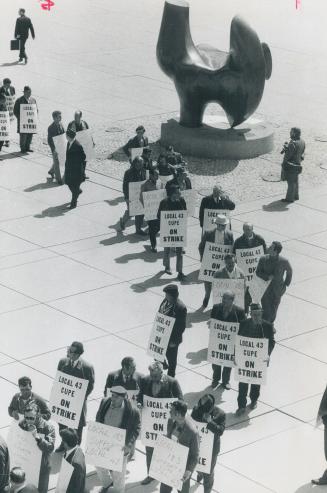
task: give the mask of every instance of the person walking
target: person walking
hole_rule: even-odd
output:
[[[123,181],[123,192],[127,207],[123,215],[120,219],[120,227],[121,231],[125,231],[126,224],[130,217],[130,211],[129,188],[129,184],[135,182],[146,181],[146,172],[143,160],[140,156],[136,156],[133,161],[130,168],[125,171]],[[147,236],[147,234],[142,228],[143,221],[144,215],[135,215],[135,224],[136,234],[143,236]]]
[[[159,175],[158,169],[155,167],[149,169],[149,177],[146,182],[142,184],[141,189],[141,200],[143,204],[143,193],[157,190],[157,186]],[[157,244],[156,237],[158,232],[160,228],[159,224],[159,220],[157,219],[148,220],[147,222],[149,231],[149,235],[151,247],[151,251],[154,253],[157,253]]]
[[[66,130],[66,137],[68,142],[66,151],[65,174],[65,183],[69,188],[72,194],[70,209],[76,208],[77,204],[77,200],[82,191],[80,187],[81,183],[85,180],[84,167],[86,156],[84,152],[83,148],[80,143],[76,139],[76,132],[73,130]]]
[[[33,41],[35,38],[35,34],[33,25],[30,18],[25,15],[25,8],[20,8],[18,12],[19,16],[16,21],[14,37],[19,40],[20,43],[19,62],[22,62],[24,58],[26,65],[28,58],[25,49],[25,45],[27,40],[29,36],[30,31]]]
[[[53,180],[54,176],[56,180],[59,185],[62,185],[63,183],[61,175],[58,154],[54,144],[53,137],[64,134],[65,130],[61,122],[62,118],[62,115],[60,111],[54,111],[52,114],[53,122],[48,128],[48,137],[47,141],[51,151],[53,159],[53,164],[48,173]]]
[[[17,120],[17,133],[19,133],[20,139],[20,148],[22,153],[33,152],[30,148],[33,136],[33,133],[25,133],[21,132],[20,125],[21,105],[32,104],[37,105],[35,98],[31,96],[32,92],[30,86],[25,86],[23,90],[23,95],[15,101],[14,110],[14,114]]]

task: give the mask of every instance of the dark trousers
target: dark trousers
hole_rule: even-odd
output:
[[[27,133],[20,133],[20,147],[22,152],[26,152],[27,151],[30,149],[31,141],[32,143],[33,134]]]
[[[299,200],[299,175],[294,173],[295,174],[287,175],[287,183],[288,187],[287,189],[286,200],[291,201]]]
[[[177,490],[181,493],[189,493],[190,489],[190,479],[189,479],[183,483],[183,486],[181,490]],[[169,493],[171,492],[173,488],[163,483],[161,483],[160,488],[160,493]]]
[[[238,406],[240,408],[245,408],[247,404],[247,396],[249,384],[243,382],[239,382]],[[260,395],[260,385],[255,384],[251,384],[250,389],[250,396],[251,402],[256,402],[258,399]]]
[[[218,455],[218,451],[212,455],[212,461],[211,466],[210,473],[203,473],[203,479],[204,493],[211,493],[214,482],[215,474],[215,468],[217,460]]]
[[[153,452],[153,447],[146,446],[145,448],[146,450],[146,459],[147,471],[149,475],[149,471],[151,463]]]
[[[261,300],[262,307],[263,311],[263,319],[273,324],[276,318],[279,305],[281,300],[281,296],[277,294],[268,287]]]
[[[78,439],[78,445],[80,445],[82,440],[83,429],[84,427],[80,425],[79,426],[77,429],[75,429]],[[68,428],[67,426],[60,424],[59,425],[59,432],[64,429]]]
[[[27,57],[25,49],[25,45],[27,38],[22,36],[19,38],[20,44],[20,49],[19,56],[20,60],[25,59],[27,59]]]
[[[156,248],[156,244],[157,244],[156,240],[156,236],[159,231],[160,228],[159,224],[159,220],[155,220],[157,219],[148,221],[149,232],[150,242],[152,248]]]
[[[4,141],[0,141],[0,150],[1,152],[4,142]]]
[[[213,372],[212,382],[219,382],[221,378],[221,372],[222,374],[222,383],[224,384],[228,384],[230,380],[230,377],[232,368],[230,367],[221,367],[223,366],[213,364],[212,366]]]
[[[135,226],[136,232],[139,232],[141,229],[142,228],[144,215],[139,215],[135,216]],[[127,202],[127,208],[124,213],[124,214],[121,219],[124,226],[126,225],[130,218],[128,204]]]
[[[51,467],[43,467],[41,466],[40,474],[39,476],[38,489],[39,493],[48,493],[49,479]]]
[[[72,194],[71,203],[71,205],[75,205],[76,207],[78,197],[80,193],[80,185],[78,184],[69,184],[68,186]]]
[[[168,346],[166,353],[166,357],[168,362],[168,370],[167,374],[172,377],[175,377],[175,373],[177,364],[178,346],[177,344],[176,346],[172,347]]]

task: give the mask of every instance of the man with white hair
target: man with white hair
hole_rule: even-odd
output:
[[[221,187],[217,185],[213,187],[213,191],[211,195],[204,197],[201,202],[199,212],[199,219],[201,228],[203,228],[204,217],[204,213],[205,209],[218,210],[216,209],[227,210],[235,210],[235,204],[222,189]]]

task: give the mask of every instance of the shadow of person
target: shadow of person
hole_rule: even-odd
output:
[[[108,226],[112,229],[116,230],[116,235],[113,235],[106,239],[98,242],[104,246],[108,246],[120,243],[126,242],[126,241],[130,243],[137,243],[143,241],[144,241],[145,237],[136,235],[135,233],[131,233],[127,235],[123,234],[124,233],[111,226]]]
[[[34,215],[35,218],[56,217],[62,216],[70,210],[69,205],[70,207],[70,202],[66,203],[58,206],[50,207],[42,211],[42,212],[43,213]]]
[[[128,490],[132,490],[134,488],[138,487],[137,491],[145,491],[143,492],[150,493],[157,492],[158,490],[158,486],[161,484],[156,480],[155,480],[145,486],[141,485],[140,486],[140,481],[128,482]],[[108,492],[110,491],[109,489]]]
[[[0,154],[2,155],[0,156],[2,161],[13,159],[19,157],[23,156],[22,155],[21,151],[12,151],[12,152],[4,154]]]
[[[0,65],[1,67],[5,67],[17,65],[19,64],[19,61],[17,60],[13,62],[9,62],[3,63]]]
[[[301,486],[294,491],[294,493],[312,493],[314,490],[314,493],[319,493],[321,490],[321,492],[326,491],[326,487],[322,486],[321,488],[318,486],[313,485],[310,480],[310,482],[307,483]]]
[[[210,311],[205,312],[200,309],[197,310],[193,312],[189,312],[187,315],[187,323],[186,327],[188,328],[192,327],[193,324],[201,323],[201,322],[209,320],[210,312]]]
[[[130,288],[135,292],[138,293],[144,292],[151,288],[163,286],[172,282],[171,278],[167,278],[161,279],[161,276],[165,274],[163,270],[157,273],[151,277],[145,280],[138,283],[131,284]]]
[[[286,202],[282,202],[281,200],[276,200],[268,204],[262,206],[262,209],[267,212],[284,212],[288,210],[288,207],[290,204]]]
[[[182,284],[186,285],[190,284],[199,284],[204,282],[198,279],[199,272],[199,268],[197,268],[197,269],[187,274],[187,275],[186,279],[182,281]]]
[[[25,189],[24,188],[24,192],[33,192],[33,191],[45,189],[52,188],[59,186],[59,184],[58,183],[51,180],[52,179],[47,179],[47,181],[32,186]]]
[[[103,201],[109,204],[107,205],[114,206],[119,205],[121,203],[125,202],[125,200],[123,196],[119,196],[114,199],[110,200],[105,200]]]
[[[116,263],[125,264],[129,262],[130,261],[139,259],[149,263],[156,263],[157,259],[163,257],[163,252],[158,253],[160,254],[155,254],[150,251],[150,247],[148,245],[144,245],[145,251],[140,253],[134,253],[126,254],[116,258],[115,261]]]
[[[198,402],[201,397],[206,394],[214,394],[210,384],[206,387],[202,390],[195,392],[190,392],[186,394],[184,394],[184,399],[187,404],[189,409],[193,409],[193,408]],[[177,378],[178,380],[178,376],[177,374]]]
[[[190,352],[186,354],[186,356],[189,360],[188,359],[188,364],[193,365],[197,365],[204,361],[208,361],[207,360],[208,349],[206,347],[195,352]]]

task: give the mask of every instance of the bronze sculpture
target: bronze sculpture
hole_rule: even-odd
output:
[[[272,60],[270,50],[267,44],[261,43],[256,33],[244,20],[237,16],[232,20],[230,35],[230,49],[229,54],[209,46],[195,46],[191,37],[189,21],[189,4],[183,0],[166,0],[161,25],[157,46],[157,60],[163,72],[173,80],[180,100],[180,125],[187,127],[201,127],[205,106],[210,102],[218,102],[226,113],[231,127],[239,125],[251,116],[259,105],[264,91],[265,80],[270,78],[272,69]]]

